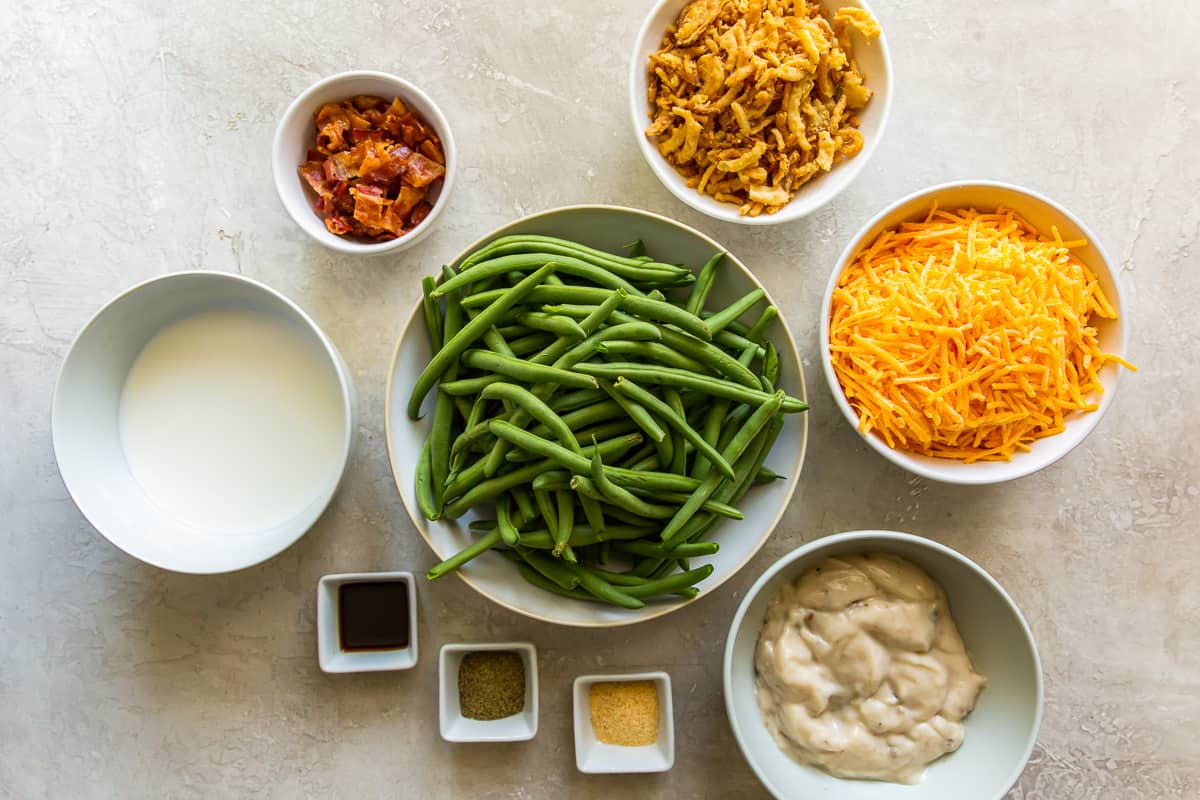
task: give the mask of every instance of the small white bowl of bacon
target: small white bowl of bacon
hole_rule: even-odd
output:
[[[895,202],[866,224],[842,254],[825,292],[820,331],[822,365],[834,399],[867,444],[892,462],[922,477],[954,484],[993,484],[1029,475],[1059,460],[1085,439],[1112,403],[1121,371],[1135,368],[1124,359],[1128,325],[1121,302],[1117,271],[1092,230],[1055,201],[1022,187],[983,180],[936,185]]]
[[[283,114],[274,137],[272,163],[276,188],[282,203],[300,228],[322,245],[342,253],[376,255],[400,251],[416,244],[429,233],[447,202],[454,180],[457,155],[449,126],[442,112],[422,90],[400,78],[383,72],[357,71],[341,73],[321,80],[302,93]]]

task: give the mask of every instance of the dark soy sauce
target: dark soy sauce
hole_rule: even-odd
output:
[[[405,580],[345,583],[338,586],[338,611],[340,647],[345,651],[382,650],[404,649],[410,643],[408,586]]]

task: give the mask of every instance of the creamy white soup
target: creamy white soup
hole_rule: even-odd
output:
[[[757,703],[767,726],[780,748],[798,762],[819,767],[838,777],[918,784],[930,763],[960,747],[965,736],[964,719],[972,710],[987,679],[976,673],[950,613],[943,589],[920,567],[887,553],[867,553],[829,558],[781,590],[770,602],[755,653]]]

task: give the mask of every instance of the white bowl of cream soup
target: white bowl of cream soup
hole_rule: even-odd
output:
[[[1035,744],[1043,707],[1042,673],[1036,646],[1025,620],[1011,598],[983,569],[954,550],[927,539],[899,532],[865,531],[830,535],[797,548],[770,567],[749,590],[733,620],[724,656],[725,703],[736,740],[761,781],[778,798],[835,798],[842,800],[1002,798],[1019,776]]]
[[[53,442],[60,471],[73,500],[96,529],[120,549],[145,562],[182,573],[219,573],[243,568],[270,558],[297,540],[315,523],[335,493],[347,463],[354,424],[354,391],[349,372],[335,346],[308,315],[286,297],[243,276],[212,272],[179,272],[156,278],[131,288],[102,308],[76,338],[60,372],[52,409]]]

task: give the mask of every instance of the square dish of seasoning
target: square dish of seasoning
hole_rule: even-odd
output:
[[[415,583],[410,572],[379,572],[326,575],[319,580],[317,602],[318,656],[321,669],[328,673],[395,670],[409,669],[415,666],[418,658],[416,592]]]
[[[460,643],[443,645],[439,657],[439,718],[441,737],[452,742],[520,741],[534,738],[538,727],[538,678],[536,649],[531,643],[503,643],[471,644]]]
[[[574,683],[574,732],[577,769],[590,773],[626,773],[667,771],[674,765],[673,708],[668,673],[658,671],[632,674],[579,676]]]

